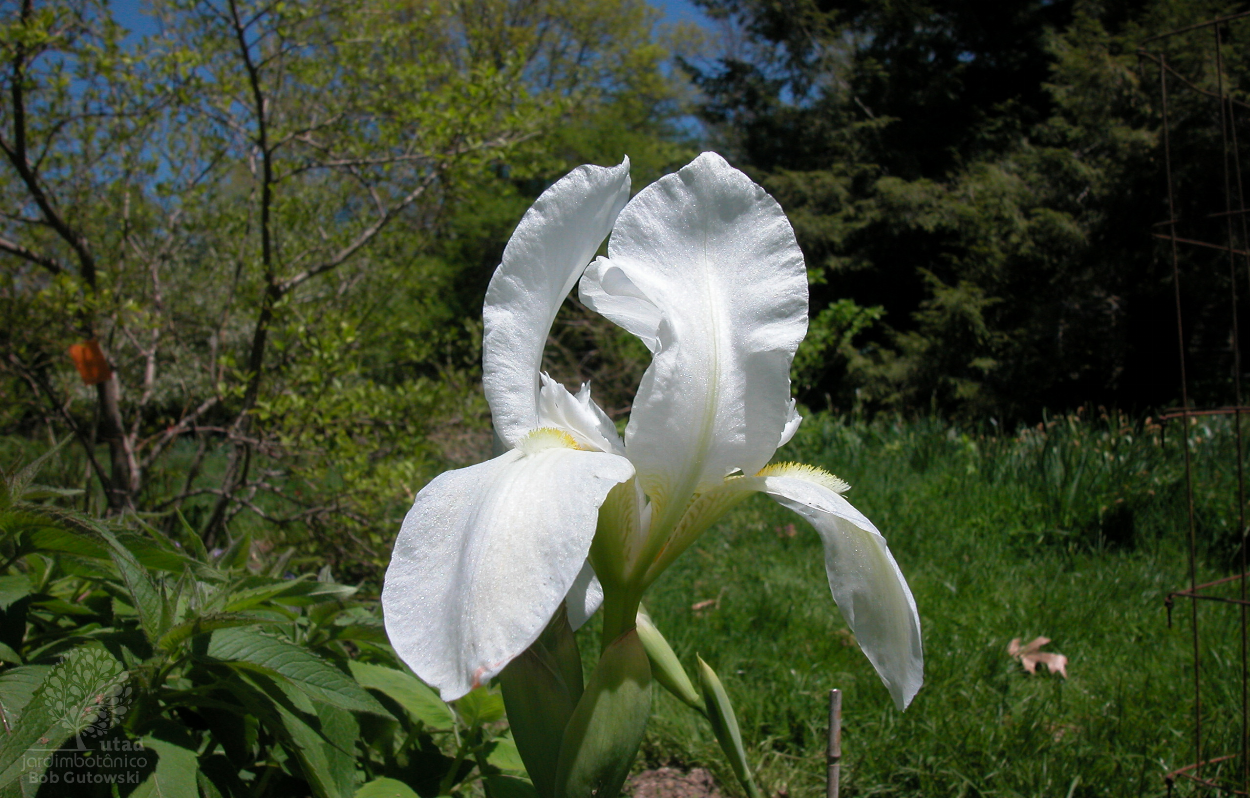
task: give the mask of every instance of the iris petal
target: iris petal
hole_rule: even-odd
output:
[[[454,700],[488,680],[532,644],[572,589],[586,561],[601,504],[613,486],[632,477],[634,468],[621,456],[559,447],[528,445],[481,464],[444,473],[427,485],[418,495],[401,528],[385,578],[382,600],[387,633],[398,654],[424,681],[438,688],[444,700]]]
[[[537,426],[539,375],[543,350],[555,314],[610,230],[630,194],[629,159],[616,167],[581,166],[548,188],[522,218],[506,247],[501,262],[488,286],[483,313],[483,386],[498,436],[511,448]]]
[[[584,448],[624,455],[624,446],[614,424],[606,414],[591,398],[589,384],[584,384],[576,395],[571,394],[559,383],[544,373],[540,375],[542,386],[540,392],[538,411],[540,427],[554,427],[567,432]]]
[[[826,474],[829,479],[812,478],[812,473],[824,473],[807,467],[771,468],[777,475],[743,478],[741,487],[761,490],[811,523],[824,542],[826,571],[833,596],[859,644],[901,710],[909,704],[923,682],[923,654],[918,613],[910,590],[883,537],[872,523],[833,488],[846,485]]]
[[[609,242],[609,259],[596,261],[582,280],[581,295],[593,308],[643,339],[655,354],[635,398],[625,438],[626,449],[649,496],[670,507],[716,485],[730,472],[756,473],[774,454],[790,416],[789,367],[807,325],[807,281],[801,252],[781,207],[759,186],[715,154],[705,153],[685,168],[644,188],[620,213]]]
[[[791,399],[789,406],[788,416],[778,447],[779,448],[787,443],[793,438],[802,422],[803,418],[797,411],[796,407],[797,403],[795,399]]]

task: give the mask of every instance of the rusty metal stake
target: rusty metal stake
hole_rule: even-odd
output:
[[[841,741],[841,711],[842,697],[839,689],[831,689],[829,700],[829,730],[827,756],[827,798],[838,798],[840,781]]]

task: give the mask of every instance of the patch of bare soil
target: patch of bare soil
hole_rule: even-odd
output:
[[[675,768],[665,767],[654,770],[644,771],[633,776],[626,783],[624,792],[634,798],[722,798],[713,775],[707,769],[695,768],[687,773]]]

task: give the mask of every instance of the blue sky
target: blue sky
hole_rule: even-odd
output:
[[[134,34],[140,36],[157,32],[155,25],[151,17],[144,13],[145,3],[140,0],[111,0],[110,4],[114,12],[115,19]]]
[[[145,3],[141,0],[111,0],[111,4],[119,22],[139,36],[155,32],[155,27],[150,17],[144,13]],[[689,0],[651,0],[652,4],[661,10],[664,15],[663,21],[670,23],[683,22],[692,22],[702,25],[707,25],[707,17]]]
[[[706,26],[708,22],[707,17],[689,0],[650,0],[652,4],[661,10],[664,14],[664,21],[671,23],[687,21]]]

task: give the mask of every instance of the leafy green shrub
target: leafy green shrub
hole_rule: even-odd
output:
[[[525,795],[530,790],[503,719],[499,694],[477,690],[452,709],[394,658],[375,601],[358,597],[357,588],[333,582],[327,567],[315,576],[288,573],[289,555],[264,564],[256,559],[248,535],[221,551],[209,552],[189,527],[175,540],[133,516],[104,521],[58,507],[54,501],[74,492],[37,486],[31,481],[44,458],[0,481],[0,713],[5,733],[0,739],[0,795],[120,795],[237,796],[436,796],[482,780],[498,795]]]

